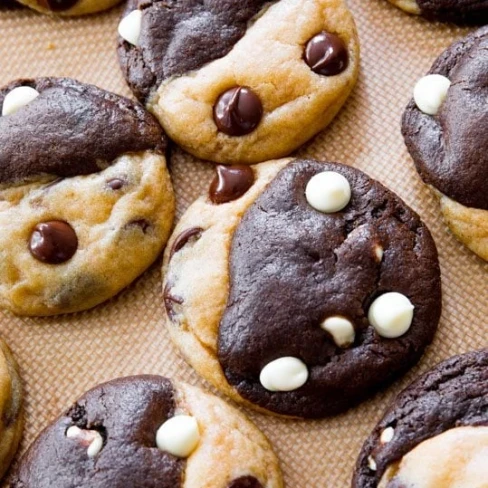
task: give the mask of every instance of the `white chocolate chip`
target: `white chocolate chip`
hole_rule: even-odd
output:
[[[394,436],[394,431],[393,427],[386,427],[382,432],[380,436],[380,442],[383,444],[390,443]]]
[[[354,341],[355,337],[355,330],[353,324],[348,320],[342,317],[338,316],[328,318],[321,323],[321,328],[331,334],[335,342],[338,347],[347,347],[351,345]]]
[[[128,42],[134,46],[138,46],[141,31],[142,19],[142,10],[136,9],[123,18],[120,22],[118,28],[118,32],[121,37]]]
[[[103,438],[99,432],[95,430],[87,430],[81,429],[76,426],[71,426],[66,433],[67,438],[78,441],[78,443],[87,448],[87,454],[89,458],[93,458],[99,454],[103,447]]]
[[[430,74],[420,79],[414,87],[414,100],[418,108],[423,112],[429,115],[436,115],[445,99],[451,84],[450,79],[438,74]]]
[[[300,359],[293,357],[282,357],[267,364],[262,370],[260,376],[260,381],[263,387],[269,391],[290,391],[298,389],[305,384],[308,378],[308,371],[307,367]]]
[[[309,180],[306,189],[306,198],[309,204],[318,211],[325,213],[332,213],[342,210],[350,202],[351,196],[351,188],[347,179],[342,175],[333,171],[326,171],[315,175]]]
[[[176,415],[162,424],[158,430],[156,436],[156,443],[159,449],[169,453],[180,458],[187,458],[196,448],[200,439],[200,434],[197,421],[194,417],[187,415]]]
[[[409,330],[413,319],[414,306],[405,295],[395,292],[389,292],[378,297],[371,305],[368,314],[369,321],[381,337],[390,338],[396,338],[401,336]]]
[[[377,465],[373,457],[370,455],[368,458],[368,466],[370,470],[375,471],[377,470]]]
[[[24,86],[19,87],[15,88],[6,95],[4,99],[2,110],[2,116],[10,115],[14,113],[23,107],[30,103],[39,96],[39,92],[32,87]]]
[[[383,258],[384,255],[384,251],[381,245],[380,246],[379,244],[374,247],[374,251],[375,257],[376,257],[378,262],[381,262]]]

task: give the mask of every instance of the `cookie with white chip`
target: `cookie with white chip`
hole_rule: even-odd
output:
[[[488,22],[488,0],[388,0],[393,4],[405,11],[412,14],[420,15],[430,20],[434,20],[447,21],[459,23],[469,23],[481,25]]]
[[[174,214],[174,197],[165,157],[166,139],[157,121],[140,105],[122,97],[70,79],[41,78],[14,82],[0,90],[0,229],[0,306],[21,315],[50,315],[87,309],[107,300],[129,284],[155,261],[169,236]]]
[[[435,333],[441,310],[440,276],[436,248],[429,231],[416,214],[393,193],[358,170],[338,164],[286,159],[250,166],[219,166],[208,195],[201,197],[185,213],[171,237],[165,254],[163,289],[167,323],[171,336],[187,360],[200,374],[233,399],[270,413],[300,417],[321,417],[338,413],[357,403],[404,372],[417,361]]]
[[[357,79],[359,64],[359,44],[354,21],[343,0],[238,0],[195,2],[188,0],[130,0],[119,27],[119,54],[122,70],[133,92],[159,120],[170,137],[186,150],[198,157],[226,164],[249,164],[287,155],[323,129],[334,117],[349,95]]]
[[[441,363],[422,376],[401,393],[365,442],[358,460],[352,484],[352,488],[451,488],[455,487],[486,488],[488,476],[488,350],[484,349],[451,358]]]
[[[404,112],[402,123],[402,132],[408,149],[422,178],[434,191],[440,201],[441,211],[448,226],[459,240],[483,259],[488,260],[488,106],[486,102],[488,95],[487,73],[488,69],[488,27],[483,27],[450,46],[434,63],[428,75],[420,80],[415,87],[414,96]]]
[[[21,3],[33,9],[46,14],[51,14],[63,16],[76,16],[90,14],[111,8],[122,1],[120,0],[17,0]]]
[[[145,375],[117,379],[98,386],[86,393],[65,413],[44,430],[34,442],[21,460],[10,486],[14,488],[123,488],[128,487],[153,488],[283,488],[282,479],[278,461],[267,439],[244,415],[221,400],[196,388],[158,376]]]

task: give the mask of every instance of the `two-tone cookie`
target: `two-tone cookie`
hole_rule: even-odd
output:
[[[17,365],[6,343],[0,337],[0,478],[2,478],[7,470],[16,452],[22,436],[23,428],[23,410],[22,389],[21,380],[18,371]]]
[[[98,386],[86,393],[64,414],[44,430],[34,442],[21,460],[10,484],[11,488],[127,488],[283,488],[282,479],[278,461],[267,439],[244,415],[221,400],[196,388],[158,376],[135,376],[115,380]]]
[[[200,374],[233,399],[271,413],[300,417],[322,417],[340,412],[357,403],[404,372],[417,361],[435,333],[441,310],[440,274],[436,248],[429,231],[416,214],[393,193],[358,170],[339,164],[287,159],[251,166],[219,166],[208,195],[201,197],[184,214],[171,237],[165,254],[163,291],[167,323],[171,336],[187,360]]]
[[[226,164],[253,163],[287,155],[325,127],[337,113],[350,93],[357,79],[359,63],[359,45],[354,21],[343,0],[237,0],[196,2],[192,1],[130,0],[119,27],[119,54],[122,70],[133,92],[159,120],[170,137],[186,150],[200,158]]]
[[[434,63],[428,75],[420,79],[414,88],[414,97],[406,108],[402,122],[402,132],[408,149],[422,178],[434,191],[439,198],[442,214],[447,224],[455,236],[483,259],[488,260],[488,103],[488,85],[487,81],[488,65],[488,27],[484,27],[450,46]]]
[[[488,22],[488,0],[388,0],[393,4],[405,11],[409,13],[423,16],[430,20],[434,20],[449,21],[459,23],[473,23],[481,25]]]
[[[17,0],[21,3],[33,9],[46,14],[53,14],[63,16],[76,16],[95,13],[112,7],[119,3],[122,0]]]
[[[170,233],[174,214],[174,196],[165,158],[166,139],[158,123],[141,105],[93,86],[66,79],[43,78],[16,81],[0,90],[0,244],[0,306],[18,314],[33,315],[48,315],[89,309],[113,296],[139,276],[159,255]]]
[[[352,488],[462,488],[486,488],[488,479],[488,349],[454,357],[441,363],[421,377],[400,394],[364,444],[358,460]]]

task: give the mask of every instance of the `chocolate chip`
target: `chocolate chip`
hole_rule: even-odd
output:
[[[31,235],[29,245],[29,249],[32,255],[40,261],[50,264],[59,264],[68,261],[75,253],[78,247],[78,238],[73,228],[67,223],[63,221],[50,221],[36,225]]]
[[[49,9],[53,11],[60,11],[67,10],[75,6],[78,0],[37,0],[38,5],[44,8]]]
[[[185,230],[175,239],[170,254],[170,258],[177,252],[183,248],[193,237],[197,240],[200,238],[203,231],[203,229],[199,227],[196,227]]]
[[[124,180],[118,178],[114,178],[107,181],[107,185],[113,190],[117,190],[121,189],[124,185],[125,184]]]
[[[173,319],[176,314],[174,308],[175,304],[182,305],[184,302],[183,298],[176,296],[172,294],[171,286],[168,282],[164,288],[163,295],[163,299],[166,311],[168,316]]]
[[[235,136],[242,136],[250,133],[257,127],[261,120],[263,112],[262,104],[259,98],[250,88],[244,87],[234,87],[221,94],[214,107],[214,119],[217,126],[220,131],[228,135]]]
[[[252,476],[244,476],[234,480],[229,484],[227,488],[263,488],[262,484],[254,477]]]
[[[348,51],[343,41],[336,35],[324,31],[311,38],[308,42],[305,49],[305,61],[315,73],[326,76],[334,76],[344,71],[348,64]]]
[[[245,194],[253,184],[255,179],[253,169],[247,166],[241,165],[227,166],[219,165],[215,168],[217,173],[210,186],[209,191],[210,198],[213,203],[220,204],[235,200]]]

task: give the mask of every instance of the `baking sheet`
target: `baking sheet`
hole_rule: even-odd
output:
[[[436,201],[420,180],[403,144],[398,123],[415,81],[427,71],[435,57],[453,41],[465,35],[469,29],[429,22],[404,14],[383,0],[348,0],[357,22],[362,48],[362,63],[359,83],[345,107],[331,126],[301,150],[299,154],[351,164],[378,179],[396,192],[421,215],[432,231],[439,250],[443,281],[444,307],[438,334],[419,365],[402,380],[364,404],[342,415],[322,421],[290,421],[247,412],[271,440],[281,460],[287,486],[291,488],[348,487],[356,457],[363,441],[395,394],[418,374],[444,358],[487,345],[488,329],[488,265],[460,245],[442,223]],[[162,322],[160,284],[160,266],[159,262],[116,298],[88,312],[54,318],[19,318],[0,311],[0,331],[10,345],[20,365],[25,387],[26,425],[21,454],[39,432],[86,390],[98,383],[123,375],[146,373],[162,374],[207,387],[180,357],[169,339]],[[4,7],[0,8],[0,84],[22,77],[47,76],[69,76],[124,95],[131,96],[119,69],[115,50],[117,25],[122,6],[103,14],[72,20],[49,18],[23,8]],[[176,150],[171,165],[178,201],[178,216],[200,194],[204,192],[212,176],[212,167]]]

